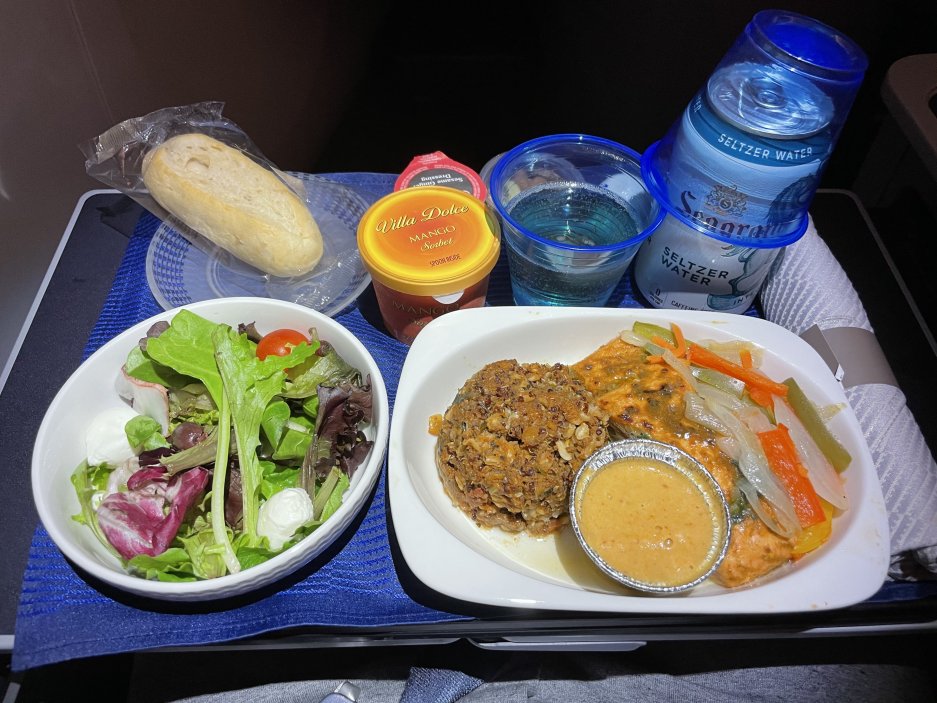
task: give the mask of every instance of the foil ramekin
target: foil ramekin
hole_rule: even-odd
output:
[[[572,527],[582,548],[599,569],[614,580],[629,587],[646,593],[667,595],[689,590],[707,580],[721,564],[728,550],[730,531],[730,516],[728,503],[723,492],[709,471],[698,461],[676,446],[653,440],[633,439],[608,443],[585,460],[574,478],[570,492],[569,510]],[[677,583],[663,584],[644,581],[610,566],[586,540],[581,530],[581,510],[583,497],[592,479],[615,461],[629,458],[647,458],[657,460],[692,483],[699,490],[705,501],[712,520],[712,542],[698,572],[690,580]]]

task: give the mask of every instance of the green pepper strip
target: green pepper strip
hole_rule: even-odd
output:
[[[652,323],[637,321],[633,325],[632,329],[633,333],[646,339],[653,340],[653,337],[658,336],[670,344],[675,346],[675,338],[672,330],[663,327]]]
[[[816,408],[793,378],[788,378],[784,382],[788,389],[787,399],[795,414],[805,427],[822,452],[838,472],[845,470],[852,460],[851,456],[845,448],[833,435],[820,416]]]

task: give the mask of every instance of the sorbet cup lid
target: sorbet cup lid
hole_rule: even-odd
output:
[[[623,440],[607,444],[586,459],[574,477],[569,496],[569,510],[572,527],[580,544],[591,560],[607,575],[622,584],[647,593],[667,595],[689,590],[709,578],[721,564],[728,550],[730,531],[730,516],[728,504],[721,489],[708,470],[695,459],[678,447],[657,441],[640,439],[636,440]],[[694,484],[700,491],[705,500],[713,522],[713,532],[712,541],[702,568],[692,579],[681,583],[666,584],[644,581],[615,568],[604,560],[583,535],[581,521],[581,510],[583,497],[592,479],[615,461],[629,458],[645,458],[659,461]]]
[[[473,196],[452,188],[433,186],[422,186],[390,193],[373,204],[358,224],[357,239],[361,258],[375,280],[394,290],[413,295],[432,296],[449,294],[468,288],[486,277],[497,262],[500,251],[500,225],[485,204]]]

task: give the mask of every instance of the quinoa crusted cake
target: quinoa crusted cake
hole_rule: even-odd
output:
[[[503,360],[486,365],[465,383],[440,421],[437,417],[437,467],[445,490],[455,504],[481,526],[540,535],[551,533],[567,522],[568,490],[574,475],[584,460],[607,441],[608,414],[599,408],[589,390],[563,365],[521,364],[514,360]]]

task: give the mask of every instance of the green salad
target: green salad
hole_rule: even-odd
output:
[[[328,519],[339,508],[351,478],[373,448],[362,429],[371,421],[371,385],[326,342],[317,339],[315,330],[278,329],[260,335],[253,322],[233,327],[215,323],[183,309],[169,322],[156,323],[131,351],[117,375],[117,391],[127,403],[93,418],[86,434],[86,458],[71,476],[82,510],[74,519],[87,526],[132,574],[149,579],[189,581],[219,577],[258,565],[297,543]]]

